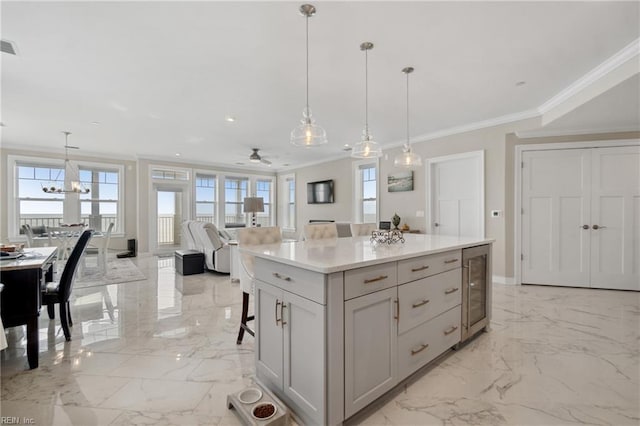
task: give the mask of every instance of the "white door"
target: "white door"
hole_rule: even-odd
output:
[[[151,252],[155,254],[162,254],[171,253],[182,246],[181,225],[182,221],[189,217],[190,213],[190,206],[189,187],[184,184],[154,184],[150,197],[150,205],[154,207],[155,211],[149,216],[149,240]]]
[[[477,151],[462,154],[435,158],[428,160],[426,170],[428,182],[427,186],[430,192],[427,209],[428,215],[427,232],[435,234],[476,237],[484,238],[484,151]]]
[[[393,287],[363,296],[355,298],[345,302],[344,312],[345,324],[345,417],[349,417],[360,410],[395,386],[397,382],[397,311],[397,288]]]
[[[523,153],[522,186],[522,283],[634,290],[640,290],[640,146],[623,147],[570,149],[564,150],[532,151]]]
[[[285,291],[284,296],[283,320],[284,340],[284,393],[308,415],[311,416],[312,423],[319,424],[324,424],[325,403],[324,386],[325,363],[324,330],[324,306]]]
[[[632,290],[640,290],[640,146],[593,149],[592,154],[592,220],[591,239],[592,243],[591,256],[591,287]]]
[[[282,389],[283,381],[283,343],[282,312],[281,305],[284,291],[261,281],[256,281],[254,290],[255,318],[255,349],[256,373],[259,378],[273,383],[277,388]]]
[[[591,158],[589,149],[569,149],[565,150],[531,151],[523,153],[522,177],[522,283],[589,287],[590,252],[590,180]]]

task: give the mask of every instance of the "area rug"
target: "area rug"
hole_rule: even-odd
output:
[[[74,285],[75,288],[82,288],[138,281],[147,279],[141,271],[130,259],[120,259],[114,258],[107,261],[107,273],[103,275],[99,269],[95,268],[86,268],[76,278]]]

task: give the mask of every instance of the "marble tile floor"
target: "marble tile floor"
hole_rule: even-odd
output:
[[[241,293],[237,283],[231,283],[227,275],[208,273],[183,277],[175,273],[173,259],[144,256],[134,260],[148,278],[142,281],[76,290],[72,308],[74,323],[71,342],[65,343],[58,321],[50,321],[44,312],[40,320],[40,368],[28,371],[23,328],[8,329],[9,348],[3,351],[0,362],[0,416],[31,419],[35,425],[237,425],[239,420],[225,406],[226,395],[250,384],[253,373],[253,337],[247,336],[241,346],[235,344],[241,306]],[[494,315],[490,333],[483,333],[459,350],[450,352],[424,375],[394,393],[386,402],[356,419],[359,423],[372,425],[640,425],[640,293],[536,286],[494,286]]]

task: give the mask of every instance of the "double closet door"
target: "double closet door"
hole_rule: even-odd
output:
[[[640,146],[635,146],[619,147],[529,151],[523,153],[522,172],[522,283],[632,290],[640,290]]]

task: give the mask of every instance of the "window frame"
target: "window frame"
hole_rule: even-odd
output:
[[[365,199],[363,197],[363,187],[362,170],[371,166],[375,167],[376,179],[376,195],[375,200],[376,204],[375,215],[375,219],[372,223],[378,223],[380,206],[380,169],[378,157],[373,159],[365,159],[352,162],[352,170],[354,194],[354,206],[353,219],[354,223],[364,223],[364,202],[373,200],[369,198]]]
[[[18,167],[21,165],[64,168],[64,158],[55,159],[35,156],[15,155],[9,154],[7,158],[7,222],[9,239],[17,241],[23,239],[20,234],[19,187]],[[112,232],[112,236],[124,236],[126,227],[125,206],[125,168],[123,164],[78,160],[71,159],[76,169],[98,169],[118,172],[118,196],[116,212],[116,222],[120,226]],[[64,197],[62,198],[63,206],[63,219],[65,210],[76,209],[80,212],[82,200],[78,197]]]

